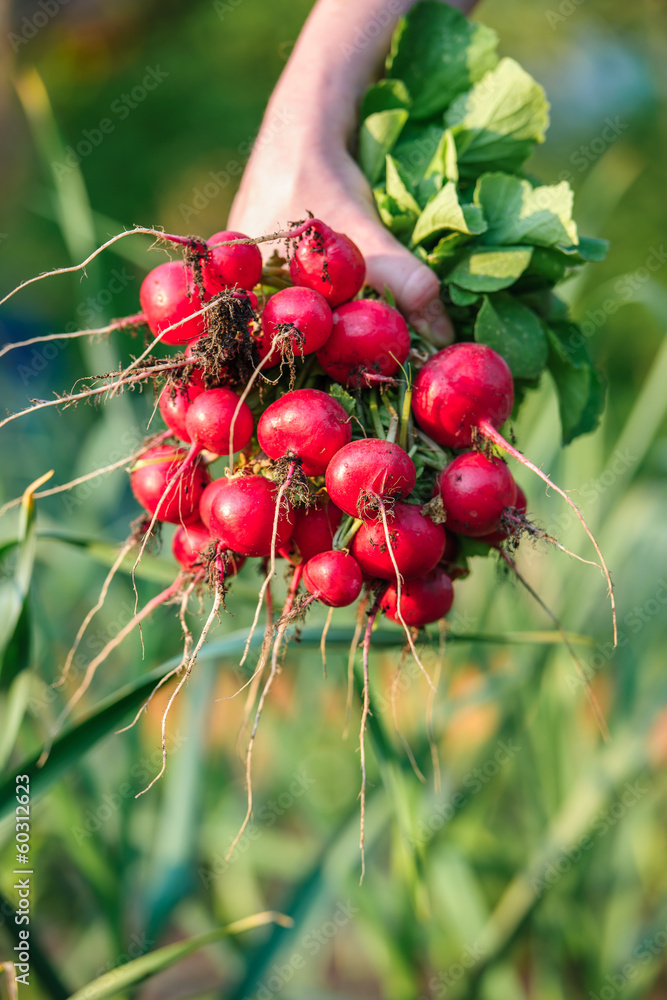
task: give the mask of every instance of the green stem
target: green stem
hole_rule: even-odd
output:
[[[385,440],[385,432],[380,419],[378,403],[378,392],[375,388],[371,390],[369,402],[370,413],[377,438]]]
[[[406,386],[402,399],[399,438],[399,445],[405,450],[407,450],[408,435],[410,422],[411,412],[412,386]]]
[[[349,516],[341,525],[334,537],[332,545],[332,549],[341,550],[347,548],[352,539],[363,524],[363,520]]]

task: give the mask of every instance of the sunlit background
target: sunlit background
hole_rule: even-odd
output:
[[[385,625],[380,638],[396,643],[372,655],[366,878],[359,884],[359,700],[355,693],[346,740],[347,649],[354,616],[336,613],[324,680],[318,638],[325,615],[312,611],[300,645],[292,643],[259,730],[254,769],[255,819],[229,864],[223,859],[245,813],[243,761],[237,745],[245,694],[228,701],[247,677],[235,632],[250,622],[261,577],[248,565],[228,597],[227,610],[170,719],[167,775],[146,796],[134,799],[159,769],[163,690],[133,730],[114,736],[142,703],[126,693],[180,651],[179,625],[173,608],[160,609],[131,637],[106,661],[74,721],[97,712],[33,781],[31,997],[58,1000],[145,953],[271,909],[293,917],[294,928],[261,927],[220,940],[135,988],[86,995],[295,1000],[341,998],[528,1000],[667,997],[667,677],[665,672],[667,560],[665,411],[667,407],[666,9],[659,0],[487,0],[476,15],[500,33],[502,54],[513,56],[546,87],[552,107],[550,133],[529,166],[547,182],[571,181],[580,232],[612,241],[609,257],[570,281],[563,290],[608,381],[608,405],[601,428],[561,453],[556,399],[548,376],[526,403],[515,429],[519,446],[579,500],[612,569],[619,609],[620,647],[612,652],[609,606],[600,572],[551,548],[523,546],[518,561],[526,578],[571,634],[613,737],[605,745],[570,657],[544,610],[491,559],[474,559],[472,575],[459,583],[432,716],[443,785],[436,791],[427,729],[428,687],[409,660],[398,689],[397,720],[426,780],[418,780],[395,728],[390,691],[400,656],[400,633]],[[226,0],[180,3],[41,0],[4,6],[0,16],[0,294],[41,271],[78,262],[109,236],[137,223],[206,236],[222,228],[268,96],[311,5],[303,0]],[[37,552],[27,609],[5,651],[0,698],[0,857],[0,961],[12,955],[14,774],[37,752],[82,669],[64,691],[50,688],[137,510],[123,470],[38,503]],[[42,411],[1,429],[2,503],[51,468],[58,483],[120,460],[138,447],[153,408],[150,394],[127,393],[104,406]],[[80,274],[55,277],[23,291],[0,309],[2,342],[103,323],[137,310],[141,277],[162,258],[145,237],[131,237],[113,247]],[[84,373],[111,371],[137,351],[138,343],[119,333],[102,342],[29,347],[3,358],[0,382],[3,413],[70,389]],[[568,546],[590,559],[589,544],[560,499],[520,470],[531,513]],[[85,663],[134,613],[131,580],[119,573],[84,645]],[[168,546],[146,560],[137,582],[142,604],[174,579]],[[4,599],[12,586],[17,551],[2,547]],[[20,527],[15,508],[0,520],[0,540],[14,540]],[[428,667],[436,670],[438,631],[434,629]]]

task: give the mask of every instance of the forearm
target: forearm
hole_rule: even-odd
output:
[[[301,32],[287,65],[271,98],[271,103],[294,115],[306,129],[325,124],[328,133],[346,139],[354,128],[359,100],[369,84],[378,73],[390,46],[391,37],[400,17],[414,6],[415,0],[317,0]],[[473,8],[476,0],[450,0],[451,4],[466,13]]]

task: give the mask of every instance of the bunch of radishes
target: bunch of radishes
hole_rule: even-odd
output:
[[[288,234],[290,286],[286,268],[269,268],[285,286],[267,296],[266,284],[259,289],[263,305],[253,291],[262,281],[262,258],[258,248],[240,233],[219,232],[205,244],[191,240],[185,262],[170,261],[155,268],[142,283],[141,302],[149,329],[165,343],[188,346],[178,376],[162,388],[158,407],[170,431],[190,448],[164,443],[148,448],[131,472],[133,494],[154,520],[176,523],[172,552],[185,571],[222,582],[235,574],[247,557],[287,559],[294,567],[288,611],[302,580],[312,599],[334,608],[351,605],[365,586],[384,615],[406,627],[420,627],[443,618],[452,606],[458,535],[472,536],[498,547],[522,525],[527,503],[504,461],[492,452],[489,441],[513,410],[513,381],[506,361],[484,344],[460,343],[428,356],[395,307],[376,298],[360,298],[366,267],[353,241],[312,218]],[[308,359],[308,387],[294,389],[275,369],[287,359]],[[221,335],[216,316],[216,297],[235,313],[237,321]],[[211,481],[208,464],[219,456],[227,456],[225,475]],[[376,410],[385,401],[389,415],[386,435]],[[420,449],[431,457],[418,471],[413,458]],[[375,403],[376,420],[364,420],[368,403]],[[400,415],[390,401],[391,392],[400,394]],[[273,398],[269,403],[255,387],[261,384]],[[421,363],[413,383],[409,372]]]

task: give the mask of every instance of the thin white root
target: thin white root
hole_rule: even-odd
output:
[[[179,620],[181,624],[184,640],[184,648],[180,663],[161,678],[153,689],[149,696],[142,705],[131,722],[126,726],[116,731],[117,736],[133,728],[158,692],[171,678],[180,672],[190,654],[193,638],[185,617],[188,602],[193,590],[201,578],[196,576],[191,583],[183,593],[179,610]]]
[[[132,583],[135,595],[135,612],[138,604],[138,593],[136,585],[136,572],[152,534],[155,525],[159,518],[159,514],[167,496],[174,486],[176,480],[183,477],[185,472],[190,471],[194,476],[194,467],[199,452],[194,445],[188,455],[168,479],[164,490],[159,499],[149,524],[144,532],[142,541],[135,561],[132,568],[131,575]],[[179,501],[183,484],[179,484]]]
[[[133,539],[128,539],[121,548],[117,557],[104,580],[97,602],[86,615],[76,635],[72,646],[69,652],[59,679],[53,685],[54,689],[62,686],[69,674],[74,656],[82,638],[90,622],[95,615],[103,606],[111,583],[122,562],[135,543]]]
[[[402,575],[400,574],[391,542],[384,504],[380,501],[380,511],[384,529],[386,544],[392,563],[395,572],[397,585],[397,617],[405,632],[412,655],[432,691],[435,691],[435,687],[422,662],[417,652],[415,644],[411,633],[403,617],[401,609]]]
[[[326,645],[326,641],[331,623],[334,610],[334,608],[330,607],[323,630],[320,643],[320,648],[323,670],[323,675],[326,680],[327,677],[327,666]]]
[[[617,620],[614,591],[610,573],[598,544],[580,510],[565,491],[551,480],[543,471],[504,439],[502,435],[487,421],[480,421],[480,430],[483,436],[539,476],[547,486],[553,488],[568,504],[572,508],[594,547],[600,563],[594,563],[601,571],[607,584],[612,614],[614,649],[618,642]]]
[[[145,443],[140,450],[116,462],[81,476],[67,483],[33,494],[36,499],[44,498],[67,491],[83,483],[110,473],[120,468],[130,465],[140,456],[147,446]],[[8,502],[0,508],[0,518],[4,515],[8,510],[20,504],[23,498],[19,497]],[[171,436],[172,432],[168,430],[154,437],[150,443],[151,447],[159,444]]]
[[[149,791],[165,773],[167,761],[167,733],[166,729],[168,716],[172,705],[189,678],[202,646],[206,639],[208,634],[219,611],[223,595],[222,587],[218,585],[216,588],[213,606],[196,645],[185,665],[183,675],[176,686],[169,699],[162,718],[161,733],[162,764],[160,770],[144,789],[136,794],[135,799]]]
[[[347,739],[349,732],[349,728],[354,690],[354,663],[359,642],[364,626],[364,616],[368,602],[368,594],[365,594],[360,601],[358,606],[356,624],[348,656],[347,673],[347,689],[344,727],[342,735],[342,739]]]
[[[5,417],[0,423],[0,429],[15,420],[43,409],[61,406],[66,408],[83,400],[102,396],[121,386],[132,386],[146,380],[154,375],[184,367],[188,362],[171,362],[161,363],[145,369],[135,375],[125,378],[122,372],[117,381],[106,383],[104,385],[48,400],[36,400],[32,405]]]
[[[158,240],[185,245],[189,242],[187,238],[172,236],[152,227],[135,227],[112,237],[94,251],[83,261],[79,264],[51,270],[40,274],[21,283],[0,300],[0,307],[4,304],[18,292],[34,283],[44,279],[62,274],[75,273],[82,270],[106,249],[125,237],[135,235],[152,235]],[[258,244],[262,242],[268,242],[288,237],[292,234],[280,231],[275,233],[256,238],[248,238],[225,241],[211,245],[212,247],[241,244]]]
[[[179,573],[174,583],[150,600],[139,613],[134,615],[132,619],[108,642],[100,653],[89,663],[82,681],[58,717],[46,740],[44,749],[38,761],[38,767],[43,766],[49,756],[53,743],[63,724],[89,687],[99,666],[106,660],[109,655],[138,624],[156,608],[167,601],[177,593],[183,581],[183,574]]]
[[[243,821],[225,857],[226,862],[230,859],[249,823],[252,815],[253,804],[252,781],[252,755],[258,726],[266,699],[278,672],[279,663],[277,652],[287,624],[286,622],[279,626],[273,649],[271,669],[258,703],[253,726],[246,752],[246,772],[247,810]],[[264,667],[264,663],[261,663],[261,671]]]
[[[277,535],[281,504],[286,490],[292,478],[295,467],[293,463],[290,471],[277,494],[272,534],[269,569],[260,589],[258,600],[252,624],[246,642],[243,655],[240,661],[240,666],[243,666],[248,654],[253,636],[256,629],[264,599],[267,589],[275,573]]]
[[[68,340],[86,336],[90,337],[104,335],[113,331],[125,329],[132,326],[136,326],[146,323],[146,318],[142,313],[137,315],[113,321],[104,327],[71,332],[54,333],[30,338],[23,341],[4,345],[0,350],[0,357],[16,349],[56,340]]]
[[[370,643],[372,630],[377,613],[376,606],[369,615],[364,638],[363,651],[363,676],[364,680],[363,693],[363,705],[360,726],[360,762],[361,774],[360,805],[360,837],[359,844],[361,856],[360,886],[362,884],[365,874],[365,819],[367,774],[366,769],[365,736],[367,722],[370,711],[369,666]]]
[[[501,549],[500,553],[501,557],[522,585],[554,623],[573,662],[578,675],[584,684],[586,695],[603,738],[607,742],[612,741],[608,725],[579,658],[558,618],[519,570],[515,561],[510,557],[508,553]]]

